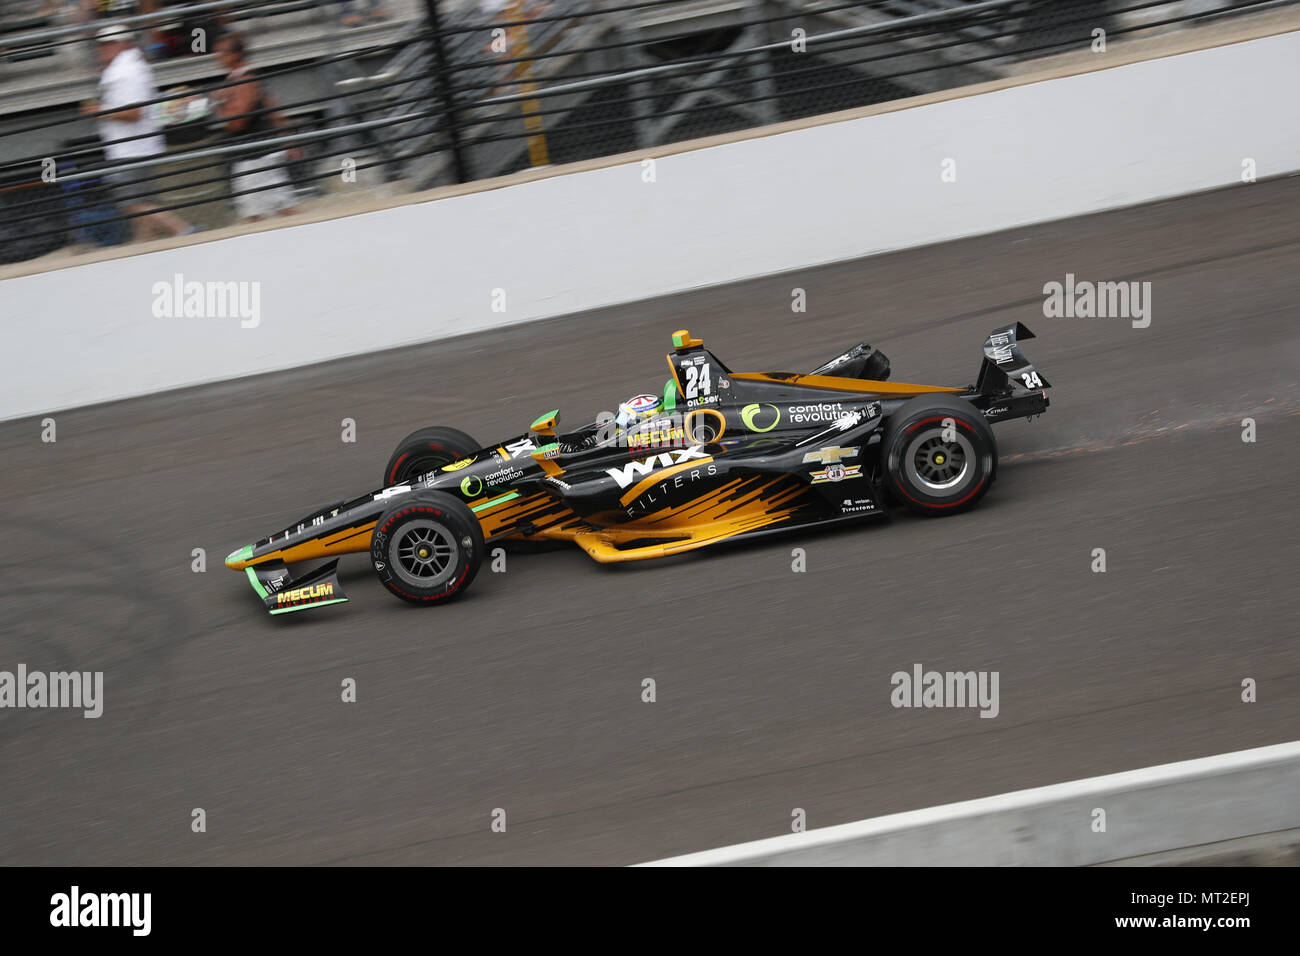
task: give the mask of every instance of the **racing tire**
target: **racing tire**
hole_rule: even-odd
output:
[[[385,468],[384,475],[384,487],[399,484],[468,457],[480,450],[481,446],[469,435],[454,428],[436,426],[419,429],[405,437],[396,447]]]
[[[985,495],[996,476],[998,455],[995,436],[984,416],[966,400],[945,394],[921,395],[908,401],[889,417],[882,444],[885,481],[893,497],[914,512],[934,516],[958,513],[973,506]],[[951,419],[952,428],[947,430],[945,420]]]
[[[481,565],[484,551],[484,539],[479,522],[467,505],[451,495],[441,492],[424,492],[402,497],[381,516],[372,534],[370,552],[372,567],[380,581],[391,594],[407,602],[424,605],[449,601],[461,596],[473,581]]]

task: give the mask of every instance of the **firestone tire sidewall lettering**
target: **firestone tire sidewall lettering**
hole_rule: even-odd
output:
[[[395,596],[407,602],[425,605],[453,600],[463,595],[474,579],[480,566],[484,547],[481,530],[476,519],[463,504],[442,493],[433,493],[397,504],[381,517],[372,534],[370,552],[372,568],[383,586]],[[393,540],[403,534],[405,529],[423,520],[435,522],[452,532],[454,539],[453,570],[446,580],[430,588],[420,588],[402,577],[391,565],[390,552]]]

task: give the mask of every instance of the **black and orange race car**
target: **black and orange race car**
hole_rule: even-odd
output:
[[[991,423],[1041,414],[1048,406],[1046,380],[1022,355],[1018,343],[1034,335],[1018,322],[990,332],[975,385],[949,387],[889,382],[889,360],[864,342],[809,373],[733,373],[685,329],[672,334],[671,375],[661,394],[640,394],[576,431],[560,431],[558,410],[540,416],[525,434],[486,446],[452,427],[425,427],[401,441],[384,469],[382,489],[314,511],[288,527],[229,555],[226,566],[244,572],[271,615],[346,601],[336,574],[338,555],[368,551],[373,569],[387,590],[407,601],[429,605],[458,597],[472,584],[489,543],[512,541],[573,542],[601,563],[659,557],[757,535],[869,518],[897,503],[929,516],[956,513],[977,503],[995,479],[999,455]],[[328,563],[292,578],[288,565],[322,558]]]

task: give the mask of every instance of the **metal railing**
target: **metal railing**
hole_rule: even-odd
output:
[[[1107,42],[1286,4],[1278,0],[1181,3],[1164,0],[876,0],[872,2],[757,0],[513,0],[497,15],[484,14],[475,1],[452,6],[441,0],[417,0],[405,25],[381,39],[335,32],[330,40],[339,50],[293,62],[259,63],[260,45],[252,43],[253,79],[230,79],[208,52],[200,54],[209,75],[187,88],[114,108],[172,115],[177,101],[212,104],[234,88],[256,81],[269,98],[245,113],[218,112],[110,140],[87,135],[86,124],[111,116],[102,109],[85,118],[69,108],[12,118],[0,139],[0,262],[30,257],[70,242],[123,241],[121,224],[159,221],[162,213],[202,216],[205,225],[221,225],[248,211],[241,198],[263,194],[300,202],[385,182],[411,189],[498,175],[529,167],[582,159],[999,78],[1028,58],[1095,49],[1099,30]],[[303,3],[210,0],[107,21],[39,29],[0,40],[0,53],[80,42],[106,25],[141,31],[207,14],[268,17],[303,10]],[[59,129],[80,131],[54,151],[23,150],[24,139]],[[110,159],[126,143],[157,140],[160,130],[169,147],[156,155]],[[238,119],[272,128],[255,135],[228,132]]]

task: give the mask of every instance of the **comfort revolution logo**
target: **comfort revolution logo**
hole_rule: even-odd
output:
[[[775,405],[754,403],[746,406],[742,409],[741,418],[744,425],[750,432],[763,433],[770,431],[776,427],[781,418],[780,410]],[[761,417],[766,418],[767,414],[763,409],[770,409],[770,413],[773,417],[770,423],[763,425],[757,424],[755,419]]]

